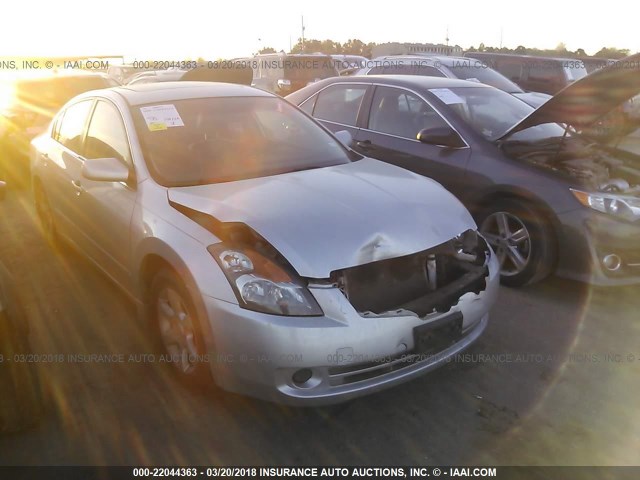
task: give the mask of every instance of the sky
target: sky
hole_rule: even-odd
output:
[[[92,2],[72,0],[40,1],[8,0],[3,5],[3,20],[0,25],[0,56],[124,55],[127,59],[146,58],[173,60],[202,57],[206,59],[227,58],[250,55],[267,46],[288,51],[301,35],[301,17],[304,16],[306,38],[344,42],[351,38],[380,43],[390,41],[428,43],[444,43],[448,32],[450,43],[466,48],[483,43],[488,46],[503,46],[514,48],[519,45],[541,48],[554,48],[562,41],[570,51],[581,47],[591,55],[604,46],[630,49],[632,53],[640,50],[640,37],[637,33],[637,8],[630,2],[611,0],[594,7],[595,3],[547,0],[533,2],[483,1],[466,1],[430,2],[409,0],[402,2],[331,0],[305,3],[287,0],[269,1],[244,0],[217,5],[214,1],[178,0],[103,0],[91,8]]]

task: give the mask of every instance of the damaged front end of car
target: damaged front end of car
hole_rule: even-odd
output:
[[[485,289],[490,251],[486,242],[473,230],[468,230],[454,239],[432,248],[411,255],[374,262],[333,272],[330,281],[339,288],[359,314],[364,317],[410,315],[422,317],[435,312],[447,312],[456,304],[462,295],[470,292],[477,294]]]

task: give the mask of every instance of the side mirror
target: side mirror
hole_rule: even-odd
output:
[[[467,146],[457,132],[455,132],[452,128],[447,126],[448,127],[439,127],[424,129],[417,134],[417,140],[422,143],[446,147],[453,148],[459,148]]]
[[[339,131],[334,134],[337,139],[347,148],[351,148],[352,142],[353,142],[353,138],[349,131],[344,130],[340,130],[342,131]]]
[[[291,81],[287,79],[278,79],[277,82],[277,86],[280,91],[289,91],[291,88]]]
[[[130,173],[129,168],[116,158],[102,158],[98,159],[86,160],[82,168],[82,174],[84,178],[94,181],[111,182],[124,182],[128,181]]]
[[[2,181],[0,181],[0,201],[3,200],[4,200],[6,193],[6,183]]]

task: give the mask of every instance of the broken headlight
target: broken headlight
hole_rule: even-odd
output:
[[[571,189],[571,191],[578,201],[583,205],[605,214],[609,214],[630,221],[634,221],[640,218],[640,199],[636,198],[619,196],[600,193],[589,193]]]
[[[323,314],[322,310],[302,280],[293,272],[289,271],[272,260],[249,248],[239,247],[232,247],[222,244],[209,246],[208,250],[222,269],[231,285],[239,301],[241,307],[260,312],[288,316],[318,316]]]

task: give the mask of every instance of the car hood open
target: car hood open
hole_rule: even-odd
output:
[[[199,186],[169,188],[168,195],[170,202],[211,216],[220,222],[237,222],[246,224],[263,237],[285,257],[301,276],[312,278],[328,278],[332,271],[419,252],[443,243],[465,231],[476,227],[472,217],[463,205],[437,182],[379,161],[366,158],[357,162],[336,166],[227,183]]]
[[[640,53],[628,57],[592,73],[566,87],[522,120],[503,135],[502,139],[530,127],[547,123],[566,123],[578,129],[590,126],[603,116],[634,96],[640,94]]]

